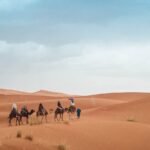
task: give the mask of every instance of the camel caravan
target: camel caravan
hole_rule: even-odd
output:
[[[24,123],[23,122],[22,118],[26,118],[26,124],[30,123],[29,122],[29,117],[33,114],[34,114],[35,112],[37,120],[41,115],[41,124],[44,117],[47,123],[47,121],[48,111],[45,109],[42,103],[39,104],[38,110],[37,112],[33,109],[30,110],[30,112],[26,106],[24,106],[22,107],[20,112],[19,112],[16,104],[15,103],[12,105],[12,109],[10,113],[8,118],[9,120],[9,124],[11,127],[11,123],[12,119],[16,119],[16,125],[20,125]],[[57,103],[57,107],[55,111],[54,112],[54,120],[57,121],[61,121],[59,120],[63,121],[63,116],[65,112],[68,113],[69,119],[69,120],[71,119],[71,115],[76,113],[77,113],[77,117],[79,120],[80,116],[81,110],[80,108],[76,109],[75,102],[73,98],[69,98],[70,102],[70,106],[67,108],[62,107],[61,103],[60,102],[59,100]],[[49,110],[52,112],[53,112],[53,110]]]

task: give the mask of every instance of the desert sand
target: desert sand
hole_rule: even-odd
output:
[[[68,99],[69,95],[67,94],[51,92],[43,90],[38,91],[33,93],[21,92],[12,90],[8,90],[2,89],[0,92],[0,150],[27,150],[31,149],[36,150],[150,150],[150,145],[149,141],[150,137],[150,93],[115,93],[103,94],[84,96],[75,96],[76,107],[80,107],[82,110],[81,118],[77,119],[75,115],[72,115],[70,121],[67,113],[64,114],[64,121],[53,121],[54,114],[51,110],[48,116],[48,120],[47,124],[44,119],[42,124],[35,124],[31,125],[30,122],[27,126],[24,119],[24,124],[19,126],[15,126],[15,121],[14,119],[11,126],[8,125],[8,116],[13,102],[17,103],[20,110],[23,105],[27,105],[29,109],[34,109],[37,111],[39,102],[42,102],[48,111],[56,108],[57,100],[61,101],[64,107],[68,107],[69,103]],[[17,138],[16,136],[19,131],[23,137]],[[30,119],[35,117],[35,114],[33,114]],[[26,139],[27,136],[31,138]]]

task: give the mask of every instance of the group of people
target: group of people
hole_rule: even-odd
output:
[[[76,111],[77,115],[78,120],[79,119],[81,114],[81,109],[79,108],[77,108],[77,111],[75,106],[75,102],[73,98],[69,98],[70,102],[70,107],[68,108],[74,110],[76,110]],[[57,109],[62,110],[64,109],[60,101],[58,101],[57,104]]]
[[[74,109],[76,109],[77,117],[79,119],[80,118],[81,110],[80,108],[77,108],[77,110],[75,106],[75,102],[73,98],[69,98],[70,102],[70,106],[69,109]],[[43,107],[42,103],[40,103],[38,109],[38,111],[44,114],[45,110],[44,105]],[[16,103],[13,103],[12,106],[12,111],[15,111],[16,114],[18,114],[18,108]],[[60,101],[58,101],[57,104],[57,108],[55,109],[63,110],[64,109]],[[21,110],[22,111],[27,112],[28,111],[26,106],[24,105]]]

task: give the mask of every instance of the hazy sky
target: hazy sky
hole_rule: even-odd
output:
[[[19,90],[32,91],[42,89],[46,89],[52,91],[58,91],[76,94],[86,94],[107,92],[128,91],[141,91],[150,92],[150,0],[74,0],[0,0],[0,88],[10,88]]]

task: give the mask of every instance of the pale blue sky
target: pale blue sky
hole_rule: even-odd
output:
[[[84,94],[123,91],[150,91],[150,59],[150,43],[150,2],[147,0],[112,0],[98,0],[40,0],[0,0],[0,65],[1,69],[0,88],[11,88],[21,90],[32,91],[40,89],[43,89],[59,91],[76,94]]]

